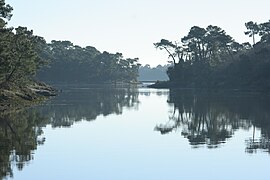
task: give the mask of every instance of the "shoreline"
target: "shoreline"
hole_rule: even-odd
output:
[[[7,88],[4,88],[0,89],[0,113],[3,113],[11,111],[15,111],[32,106],[39,104],[45,101],[51,97],[56,96],[58,91],[54,88],[44,83],[40,82],[30,82],[32,83],[26,85],[22,87],[11,86]]]
[[[148,88],[163,89],[175,89],[192,90],[199,90],[216,91],[220,91],[237,92],[252,92],[261,93],[265,93],[270,95],[270,89],[257,88],[251,87],[221,87],[223,86],[215,87],[203,87],[181,86],[175,83],[173,83],[169,81],[158,81],[153,84],[147,86]]]

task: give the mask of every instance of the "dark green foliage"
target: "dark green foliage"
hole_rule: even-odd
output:
[[[192,27],[188,35],[181,39],[182,45],[177,44],[174,46],[170,46],[171,49],[169,55],[179,60],[171,67],[169,67],[167,72],[170,79],[169,83],[171,87],[198,88],[218,88],[241,89],[252,89],[269,90],[270,88],[270,36],[270,26],[268,22],[257,25],[258,24],[251,22],[245,23],[248,31],[244,33],[252,37],[258,33],[261,37],[261,41],[260,41],[252,47],[249,43],[240,44],[236,42],[219,27],[210,25],[205,29],[196,26]],[[161,43],[164,50],[164,40],[159,43],[155,43],[155,46],[159,48]],[[180,56],[178,53],[180,48],[182,50]],[[165,43],[167,48],[169,43]],[[166,42],[170,42],[167,39]]]
[[[4,0],[0,0],[0,82],[0,89],[14,89],[14,87],[26,86],[39,69],[45,65],[48,65],[39,71],[38,76],[41,80],[52,82],[71,83],[89,83],[122,82],[128,82],[137,80],[139,64],[138,63],[138,58],[130,59],[132,58],[124,59],[121,53],[114,54],[106,52],[101,53],[93,47],[89,46],[84,48],[74,45],[69,41],[53,41],[49,44],[41,37],[33,35],[33,31],[29,31],[26,27],[10,28],[6,27],[7,24],[4,19],[9,20],[11,16],[12,7],[6,4]]]
[[[10,19],[12,15],[11,12],[13,9],[11,6],[5,3],[5,0],[0,0],[0,18],[5,18],[9,20]]]
[[[48,67],[41,69],[38,74],[38,78],[44,81],[58,83],[85,83],[126,82],[135,81],[137,80],[139,64],[137,58],[132,59],[128,58],[128,59],[123,58],[121,53],[112,54],[105,51],[104,53],[99,52],[96,48],[89,46],[83,48],[79,46],[74,45],[69,41],[52,41],[51,44],[48,44],[49,50],[51,56],[51,60]]]
[[[41,37],[34,36],[32,31],[28,31],[25,27],[17,27],[15,33],[7,29],[0,34],[2,34],[1,45],[0,59],[1,63],[0,76],[0,84],[8,84],[12,83],[15,84],[19,84],[26,80],[30,79],[32,75],[34,75],[39,66],[43,63],[37,52],[37,44],[45,42]]]
[[[11,13],[12,7],[5,4],[5,1],[1,0],[0,3],[0,65],[0,88],[5,88],[15,86],[19,86],[23,85],[30,80],[37,70],[43,63],[43,61],[39,55],[39,53],[42,54],[43,48],[45,41],[43,38],[33,35],[33,31],[29,31],[24,27],[19,27],[14,29],[6,27],[6,23],[3,18],[10,19],[12,15]]]

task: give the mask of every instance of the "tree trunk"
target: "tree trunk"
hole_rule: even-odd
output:
[[[12,77],[15,72],[17,68],[15,67],[12,71],[6,78],[5,82],[8,83]]]
[[[255,35],[254,31],[252,35],[253,39],[253,47],[255,44]]]
[[[172,57],[174,65],[176,64],[176,61],[174,57],[169,50],[165,47],[163,48],[169,53],[169,57]]]

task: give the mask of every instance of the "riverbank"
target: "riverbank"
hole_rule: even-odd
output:
[[[147,87],[151,88],[162,89],[164,88],[168,89],[169,88],[173,88],[173,83],[172,83],[169,81],[156,81],[155,83],[147,86]]]
[[[41,103],[43,101],[49,98],[49,97],[56,96],[57,94],[57,90],[50,86],[44,83],[38,82],[31,82],[24,86],[15,86],[11,85],[0,88],[0,112],[10,111],[19,109]]]
[[[203,90],[211,92],[211,91],[228,92],[242,92],[240,93],[249,92],[261,93],[265,94],[270,95],[270,88],[258,87],[250,86],[252,87],[247,86],[243,87],[224,86],[206,87],[197,87],[193,85],[187,86],[182,86],[177,83],[169,81],[158,81],[153,84],[147,86],[148,88],[163,89],[186,89]]]

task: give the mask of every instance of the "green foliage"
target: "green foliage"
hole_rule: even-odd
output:
[[[13,9],[11,6],[5,3],[5,0],[0,0],[0,18],[5,18],[9,20],[12,16],[11,12]]]
[[[28,31],[26,27],[19,27],[15,29],[15,33],[13,33],[12,29],[3,28],[1,32],[0,31],[1,36],[0,49],[1,47],[0,56],[0,61],[1,65],[0,72],[0,84],[20,84],[25,81],[29,80],[35,73],[36,71],[42,63],[41,59],[37,52],[39,47],[38,48],[38,44],[40,44],[45,41],[38,36],[34,36],[32,31]]]
[[[234,41],[232,37],[226,34],[226,32],[219,27],[210,25],[206,29],[196,26],[192,27],[187,36],[183,37],[181,40],[182,44],[173,45],[168,40],[153,44],[157,47],[163,47],[159,49],[164,49],[169,46],[171,48],[169,53],[170,57],[178,58],[178,62],[173,64],[174,66],[169,67],[167,73],[170,79],[171,86],[184,87],[213,88],[222,88],[259,89],[270,90],[270,77],[269,73],[270,63],[270,22],[259,24],[251,22],[246,23],[247,31],[244,33],[252,37],[257,34],[261,36],[261,41],[256,44],[252,47],[249,43],[240,44]],[[175,52],[179,52],[179,48],[182,50],[180,56]]]
[[[11,6],[6,4],[4,0],[0,0],[0,84],[0,88],[2,89],[22,86],[27,84],[35,75],[38,70],[45,65],[48,65],[40,70],[38,76],[43,80],[53,82],[73,82],[92,83],[115,82],[128,82],[137,80],[139,64],[138,63],[138,58],[131,59],[131,58],[124,59],[121,53],[114,54],[106,52],[101,53],[96,48],[89,46],[84,48],[74,45],[69,41],[57,41],[53,40],[50,44],[47,44],[44,38],[34,35],[32,29],[30,32],[26,27],[10,28],[6,27],[7,25],[4,19],[9,20],[12,16],[11,11],[13,10]]]
[[[85,47],[85,48],[75,45],[69,41],[52,41],[48,46],[49,51],[51,56],[51,61],[48,66],[40,70],[38,74],[38,78],[44,81],[50,82],[61,83],[94,83],[117,82],[128,82],[137,80],[139,64],[138,63],[138,58],[131,59],[131,58],[124,59],[121,53],[117,53],[113,54],[106,51],[102,53],[95,48],[90,46]]]
[[[43,62],[42,57],[38,55],[41,54],[45,50],[44,46],[46,43],[44,39],[38,36],[33,35],[33,31],[29,31],[26,27],[19,27],[14,29],[6,27],[7,23],[2,18],[10,19],[12,15],[11,12],[13,10],[11,6],[6,4],[4,0],[0,0],[0,65],[0,88],[6,88],[12,86],[20,86],[29,81],[36,72],[39,67],[42,66]]]

